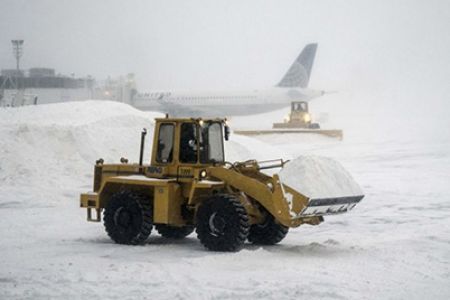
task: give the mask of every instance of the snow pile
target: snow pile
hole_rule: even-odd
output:
[[[32,187],[39,186],[40,189],[52,188],[52,185],[73,185],[72,181],[79,182],[89,181],[94,161],[102,156],[107,162],[118,162],[122,156],[137,160],[139,153],[139,138],[140,132],[145,126],[151,134],[153,126],[151,121],[156,114],[144,113],[124,104],[113,102],[88,101],[12,108],[0,110],[0,153],[2,158],[0,162],[0,183],[4,186],[24,185]]]
[[[313,198],[329,198],[364,195],[361,188],[353,179],[351,175],[344,169],[340,163],[328,157],[316,156],[300,156],[286,164],[279,174],[282,182],[295,189],[306,196]]]

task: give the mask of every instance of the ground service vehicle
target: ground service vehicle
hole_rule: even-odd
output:
[[[302,101],[291,102],[291,110],[282,123],[273,123],[273,129],[269,130],[238,130],[234,132],[237,134],[252,136],[272,134],[317,134],[340,139],[341,141],[343,138],[343,132],[339,129],[321,129],[319,123],[313,123],[309,111],[308,102]]]
[[[154,227],[163,236],[169,238],[183,238],[195,230],[200,241],[208,250],[223,251],[235,251],[240,249],[246,240],[256,244],[275,244],[281,241],[288,232],[289,227],[296,227],[302,224],[316,225],[322,222],[324,215],[342,213],[352,209],[364,196],[338,198],[310,199],[287,185],[282,184],[278,175],[268,176],[260,171],[267,168],[281,167],[286,163],[282,160],[259,162],[253,160],[233,163],[225,162],[223,141],[228,139],[230,130],[223,119],[207,119],[173,118],[156,118],[151,161],[149,165],[142,163],[145,134],[144,130],[142,134],[140,160],[138,164],[131,164],[125,159],[121,159],[121,164],[105,164],[101,158],[95,164],[93,192],[81,194],[80,201],[81,207],[87,208],[87,221],[100,222],[102,211],[106,231],[113,241],[122,244],[143,244]]]

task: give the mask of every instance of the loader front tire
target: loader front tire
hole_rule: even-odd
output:
[[[244,208],[237,198],[231,195],[223,194],[219,194],[212,197],[201,204],[197,211],[197,224],[196,229],[197,235],[201,243],[208,249],[212,251],[237,251],[241,249],[248,235],[250,226],[248,216]]]
[[[260,224],[255,224],[250,227],[250,231],[248,236],[248,240],[253,244],[266,245],[273,245],[278,243],[285,238],[288,232],[289,228],[280,224],[275,221],[274,217],[270,214],[268,214],[264,223]]]
[[[194,231],[194,227],[192,226],[185,226],[179,227],[162,224],[155,225],[156,229],[160,235],[166,238],[176,239],[180,239],[184,238],[190,234]]]
[[[113,241],[119,244],[123,244],[134,245],[143,244],[149,236],[152,229],[152,209],[150,199],[142,195],[137,194],[131,191],[121,191],[112,195],[105,208],[104,215],[104,225],[107,233]]]

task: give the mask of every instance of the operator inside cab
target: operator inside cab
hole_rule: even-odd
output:
[[[195,123],[183,123],[181,127],[180,151],[180,162],[185,163],[197,163],[198,152],[197,141],[197,132]]]
[[[215,121],[207,121],[200,124],[194,123],[184,123],[181,125],[180,148],[180,163],[220,163],[224,161],[224,153],[222,129],[222,123]]]
[[[294,102],[293,101],[291,110],[294,111],[302,112],[306,112],[308,111],[307,104],[304,102]]]

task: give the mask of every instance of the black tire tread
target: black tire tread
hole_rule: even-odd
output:
[[[255,224],[250,227],[250,231],[248,237],[249,242],[254,244],[265,245],[274,245],[280,242],[284,239],[288,232],[289,228],[276,222],[276,221],[272,215],[268,213],[264,224]]]
[[[202,244],[209,250],[214,251],[227,251],[232,252],[240,250],[245,242],[249,233],[250,228],[249,219],[245,209],[235,196],[227,194],[217,194],[212,197],[201,204],[197,212],[197,225],[196,230],[197,236]],[[228,221],[235,220],[234,224],[230,222],[226,225],[228,229],[222,236],[218,237],[211,234],[208,224],[210,213],[219,210],[221,210],[227,217]]]
[[[104,211],[104,223],[105,229],[109,237],[115,242],[120,244],[137,245],[145,243],[145,242],[150,234],[153,226],[153,213],[151,201],[148,197],[126,190],[122,190],[112,195]],[[133,235],[125,236],[121,235],[114,222],[115,208],[125,206],[136,208],[140,211],[141,217],[141,225],[137,232]]]

